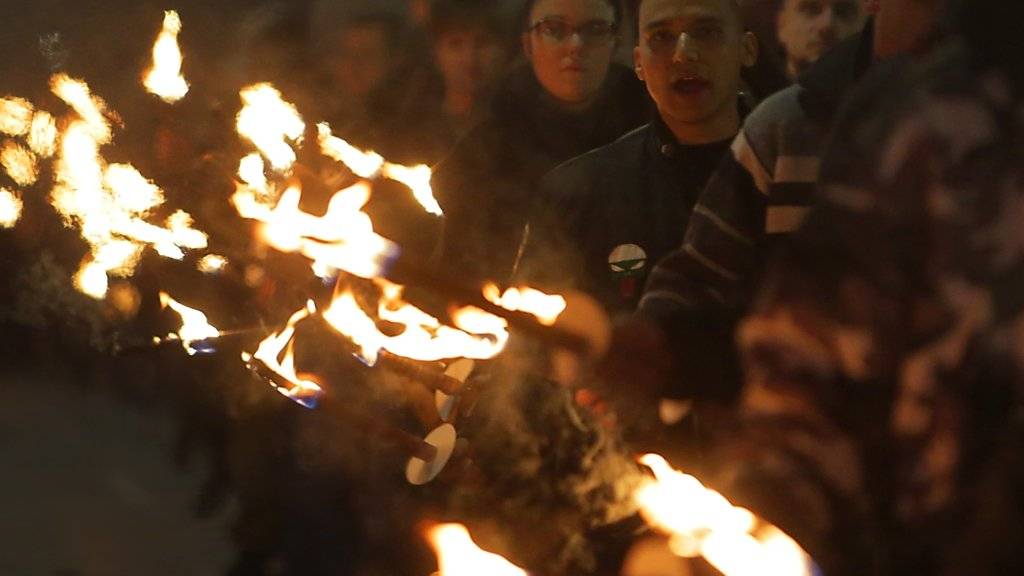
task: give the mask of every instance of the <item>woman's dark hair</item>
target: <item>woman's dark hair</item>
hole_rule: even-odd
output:
[[[530,13],[539,0],[525,0],[520,11],[519,23],[521,32],[529,29],[532,24],[530,20]],[[623,18],[623,9],[621,0],[604,0],[613,10],[613,23],[617,30]]]

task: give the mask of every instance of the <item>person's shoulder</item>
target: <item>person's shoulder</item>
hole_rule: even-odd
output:
[[[542,180],[546,184],[561,187],[570,184],[608,181],[609,176],[621,172],[624,166],[633,162],[639,156],[650,129],[650,125],[644,125],[625,134],[609,144],[592,150],[566,161],[552,169]]]
[[[804,116],[800,98],[805,89],[798,84],[792,84],[761,101],[745,118],[743,126],[745,130],[760,130],[794,118]]]

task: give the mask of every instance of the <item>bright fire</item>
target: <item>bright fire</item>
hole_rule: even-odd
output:
[[[554,325],[558,318],[565,309],[567,304],[563,296],[549,295],[535,289],[526,287],[516,288],[509,288],[502,294],[496,284],[487,284],[483,290],[484,297],[489,301],[507,310],[525,312],[533,315],[543,324],[549,326]]]
[[[402,300],[402,287],[383,280],[376,280],[382,294],[377,313],[382,320],[404,326],[404,330],[396,336],[387,336],[378,329],[374,320],[360,307],[351,291],[344,289],[333,300],[330,306],[323,314],[324,319],[336,330],[360,347],[360,357],[370,365],[375,364],[381,349],[413,360],[432,361],[454,358],[488,359],[494,357],[504,349],[508,339],[507,327],[502,319],[480,312],[494,321],[489,323],[462,322],[460,328],[469,329],[472,333],[447,326],[425,312]]]
[[[480,549],[474,542],[465,526],[458,524],[441,524],[428,530],[427,536],[433,547],[438,558],[440,576],[527,576],[527,572],[500,556]]]
[[[222,271],[228,265],[228,261],[225,257],[215,254],[209,254],[201,258],[197,263],[197,269],[204,274],[215,274]]]
[[[242,360],[248,364],[257,359],[268,369],[280,377],[282,381],[275,381],[271,384],[282,394],[292,400],[308,408],[314,408],[323,391],[319,385],[311,380],[301,377],[296,373],[294,365],[294,337],[296,324],[317,311],[313,302],[309,301],[306,307],[293,314],[282,331],[268,337],[260,343],[254,354],[242,353]]]
[[[200,351],[193,347],[194,343],[216,338],[221,335],[220,331],[209,323],[206,316],[203,312],[182,305],[166,293],[161,291],[159,295],[162,307],[169,307],[177,313],[182,319],[182,327],[173,335],[181,340],[183,347],[189,355],[193,355]]]
[[[35,183],[38,177],[37,159],[34,153],[16,142],[8,140],[3,145],[0,155],[0,162],[11,179],[20,186],[29,186]]]
[[[244,104],[236,119],[236,126],[238,133],[250,140],[270,162],[273,170],[286,175],[296,160],[296,154],[290,143],[300,143],[305,129],[305,125],[295,106],[283,100],[281,93],[269,83],[260,83],[245,88],[239,93]]]
[[[23,206],[22,200],[17,194],[5,188],[0,188],[0,228],[11,228],[17,223],[20,218]]]
[[[49,113],[45,111],[37,111],[33,117],[31,127],[27,137],[29,148],[38,155],[44,158],[50,158],[56,151],[56,145],[58,133],[55,118]]]
[[[163,204],[164,196],[160,189],[129,164],[106,164],[100,153],[100,147],[113,137],[104,102],[93,96],[83,82],[59,75],[52,80],[54,91],[76,111],[80,118],[72,120],[62,134],[55,170],[55,184],[50,200],[67,224],[79,227],[91,250],[75,278],[75,285],[81,291],[95,298],[103,298],[106,293],[109,275],[131,276],[146,245],[150,245],[162,256],[177,259],[183,258],[185,249],[202,249],[208,245],[205,233],[193,228],[191,218],[186,212],[178,211],[170,215],[161,227],[146,221],[151,212]]]
[[[645,519],[654,528],[670,536],[670,546],[677,555],[684,557],[702,556],[725,576],[769,575],[788,576],[800,576],[812,574],[810,558],[797,543],[773,526],[761,523],[750,511],[733,505],[721,494],[705,487],[695,478],[673,469],[661,456],[647,454],[639,460],[653,471],[655,478],[647,481],[636,491],[635,498]]]
[[[379,175],[399,182],[408,187],[419,204],[429,213],[439,216],[443,215],[441,208],[434,197],[430,182],[432,174],[428,166],[422,165],[410,167],[391,163],[375,152],[360,150],[342,139],[333,135],[330,126],[326,123],[317,124],[320,148],[324,155],[342,163],[354,174],[365,179],[372,179]]]
[[[22,98],[8,97],[0,98],[0,132],[12,136],[21,136],[30,131],[34,108],[30,102]]]
[[[182,55],[177,38],[181,28],[181,21],[176,11],[171,10],[165,12],[162,30],[154,44],[152,52],[153,56],[153,66],[147,73],[143,82],[148,91],[169,103],[177,102],[187,94],[189,88],[185,78],[181,75]]]

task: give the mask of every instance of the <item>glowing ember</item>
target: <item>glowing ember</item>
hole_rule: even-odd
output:
[[[228,260],[222,256],[214,254],[209,254],[200,259],[197,264],[197,269],[204,274],[215,274],[220,272],[228,265]]]
[[[5,188],[0,188],[0,227],[5,228],[11,228],[17,223],[20,218],[23,206],[22,200],[17,194]]]
[[[8,97],[0,98],[0,132],[12,136],[21,136],[25,134],[30,130],[33,113],[33,105],[29,102],[21,98]]]
[[[305,129],[305,125],[295,106],[283,100],[280,92],[269,83],[261,83],[243,89],[240,93],[243,103],[243,107],[235,120],[238,133],[250,140],[270,162],[275,171],[286,174],[296,160],[296,154],[289,142],[300,143]]]
[[[26,148],[8,139],[4,144],[0,153],[0,162],[12,180],[20,186],[29,186],[35,183],[38,177],[37,160],[35,154]]]
[[[499,555],[482,550],[473,541],[465,526],[458,524],[442,524],[428,530],[427,535],[438,557],[439,567],[439,576],[527,576],[526,572]]]
[[[202,312],[188,307],[181,304],[164,292],[160,292],[161,307],[169,307],[177,313],[182,319],[182,327],[172,336],[180,339],[183,347],[190,356],[202,352],[209,350],[196,348],[192,344],[219,337],[221,333],[218,329],[208,323],[206,315]]]
[[[254,354],[242,353],[242,360],[251,366],[257,360],[277,377],[270,382],[281,394],[307,408],[314,408],[323,391],[319,385],[308,379],[303,379],[296,373],[294,365],[294,344],[295,324],[316,312],[315,306],[311,300],[305,308],[298,311],[290,317],[285,328],[281,332],[271,335],[260,343]]]
[[[50,113],[43,111],[37,111],[33,117],[31,127],[28,136],[28,144],[32,151],[41,157],[48,158],[52,156],[56,150],[56,144],[58,133],[55,119]]]
[[[323,154],[346,165],[353,173],[362,178],[369,179],[380,175],[399,182],[409,187],[418,203],[429,213],[440,216],[444,214],[434,197],[430,182],[432,174],[430,168],[424,165],[410,167],[386,162],[382,156],[371,151],[363,151],[353,146],[344,140],[333,135],[328,123],[317,124],[320,148]]]
[[[507,327],[503,320],[480,311],[490,322],[467,323],[462,329],[473,328],[472,333],[446,326],[430,315],[401,299],[402,287],[383,280],[377,280],[382,292],[377,315],[383,320],[403,326],[404,330],[396,336],[387,336],[380,331],[371,317],[361,309],[350,291],[344,290],[334,298],[330,306],[323,314],[323,318],[336,330],[360,347],[360,357],[370,365],[376,364],[381,349],[413,360],[432,361],[454,358],[488,359],[494,357],[504,349],[508,339]]]
[[[181,29],[181,21],[177,13],[172,10],[165,12],[162,30],[153,47],[153,67],[149,70],[144,79],[144,84],[149,92],[158,96],[168,103],[173,103],[181,99],[187,94],[189,87],[181,73],[182,55],[178,44],[177,37]]]
[[[734,506],[720,494],[703,486],[697,479],[675,470],[660,456],[649,454],[639,460],[653,471],[655,478],[644,483],[634,495],[643,516],[652,527],[669,535],[671,548],[678,555],[685,557],[702,556],[725,576],[741,576],[761,574],[786,575],[808,575],[812,573],[810,559],[797,543],[773,526],[763,524],[748,510]]]
[[[562,296],[554,295],[549,295],[534,289],[526,287],[520,288],[509,288],[502,294],[497,286],[493,284],[487,284],[483,290],[483,295],[488,301],[508,310],[525,312],[534,315],[542,324],[550,326],[554,324],[566,307],[566,301]]]

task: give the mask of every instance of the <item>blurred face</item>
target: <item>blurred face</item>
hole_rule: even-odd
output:
[[[540,85],[558,101],[571,105],[586,104],[597,95],[607,75],[615,47],[616,33],[613,7],[605,0],[538,0],[531,10],[528,31],[523,34],[524,49]]]
[[[388,43],[388,34],[382,26],[368,24],[349,27],[339,38],[333,50],[327,54],[328,66],[339,87],[357,99],[361,99],[381,80],[388,70],[391,52]]]
[[[639,13],[639,42],[633,53],[638,75],[643,80],[663,119],[679,137],[678,126],[700,132],[701,128],[724,123],[731,117],[738,124],[738,95],[741,67],[753,65],[756,60],[757,45],[753,35],[742,31],[737,12],[729,0],[643,0]]]
[[[886,58],[919,50],[936,28],[942,5],[942,0],[878,0],[874,33],[874,55],[879,58]]]
[[[788,73],[794,75],[814,61],[840,41],[860,31],[864,24],[866,17],[862,0],[785,0],[777,17],[776,28],[778,38],[786,53]]]
[[[446,91],[469,98],[475,98],[485,92],[500,69],[500,65],[505,57],[505,51],[497,34],[484,27],[469,26],[453,28],[442,33],[434,42],[434,52],[435,62],[444,79]]]

